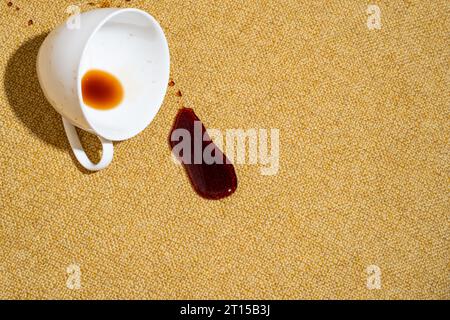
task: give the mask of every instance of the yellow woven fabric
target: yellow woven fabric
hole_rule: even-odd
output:
[[[175,0],[141,1],[49,1],[1,0],[0,7],[0,198],[0,298],[154,298],[163,299],[218,298],[310,299],[314,298],[373,299],[450,298],[449,257],[449,115],[450,8],[447,1],[375,1],[381,10],[381,30],[368,30],[367,1],[254,0],[248,1]],[[66,7],[75,3],[84,11],[99,7],[134,7],[146,10],[160,22],[168,38],[171,55],[171,75],[177,85],[170,87],[162,108],[150,126],[134,139],[115,144],[115,157],[109,169],[89,174],[78,166],[70,150],[59,115],[47,103],[39,87],[35,71],[36,53],[47,32],[67,19]],[[195,195],[182,168],[172,163],[167,138],[177,111],[183,105],[192,106],[208,128],[280,128],[280,170],[276,176],[261,176],[259,165],[237,165],[239,187],[233,196],[220,201],[206,201]],[[373,264],[381,268],[381,290],[368,290],[366,267]],[[67,267],[74,264],[81,268],[81,289],[72,291],[67,285]],[[81,134],[91,157],[98,158],[97,138]],[[183,97],[176,97],[176,90],[182,90]]]

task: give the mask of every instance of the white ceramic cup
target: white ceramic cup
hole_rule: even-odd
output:
[[[89,170],[101,170],[109,165],[113,157],[113,141],[126,140],[138,134],[150,124],[162,104],[167,88],[169,77],[170,61],[168,45],[163,31],[157,21],[147,13],[141,10],[129,8],[125,9],[106,8],[93,10],[80,14],[76,24],[64,23],[49,34],[41,46],[37,60],[37,72],[40,84],[47,99],[61,116],[68,139],[75,155],[82,166]],[[86,71],[97,69],[112,73],[121,83],[124,90],[124,97],[120,105],[111,110],[100,110],[89,107],[83,102],[81,80]],[[101,160],[96,164],[91,162],[82,148],[75,126],[97,135],[102,143],[103,150]]]

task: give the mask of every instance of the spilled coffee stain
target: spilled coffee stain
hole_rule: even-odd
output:
[[[28,22],[28,26],[30,26],[34,24],[33,20],[31,18]]]
[[[9,7],[13,7],[13,2],[9,1],[8,3],[7,1],[7,6]],[[21,9],[17,6],[15,6],[15,10],[17,11]]]
[[[175,91],[175,96],[182,98],[183,95],[180,89],[176,88],[176,84],[173,78],[169,78],[168,87],[171,88],[171,87],[178,90]],[[182,99],[181,102],[182,104]]]
[[[179,143],[171,139],[175,130],[186,130],[192,138],[196,135],[197,125],[201,124],[201,137],[203,137],[201,144],[202,156],[208,149],[218,162],[209,163],[203,160],[200,162],[193,162],[195,155],[194,149],[199,146],[191,140],[191,148],[187,151],[175,155],[183,165],[187,173],[192,186],[197,193],[202,197],[207,199],[216,200],[228,197],[236,191],[238,183],[234,166],[220,149],[214,143],[208,135],[205,127],[191,108],[181,108],[178,112],[169,137],[169,142],[172,152]]]

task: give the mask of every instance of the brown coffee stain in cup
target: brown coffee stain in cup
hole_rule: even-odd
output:
[[[122,102],[124,95],[124,91],[121,83],[115,76],[105,71],[94,69],[86,72],[81,81],[83,101],[87,106],[100,110],[109,110],[115,108]]]

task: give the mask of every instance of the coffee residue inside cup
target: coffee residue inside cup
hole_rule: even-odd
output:
[[[109,110],[118,106],[123,101],[124,91],[122,85],[118,79],[113,75],[107,72],[100,70],[90,70],[82,77],[82,94],[84,103],[88,106],[100,110]]]

